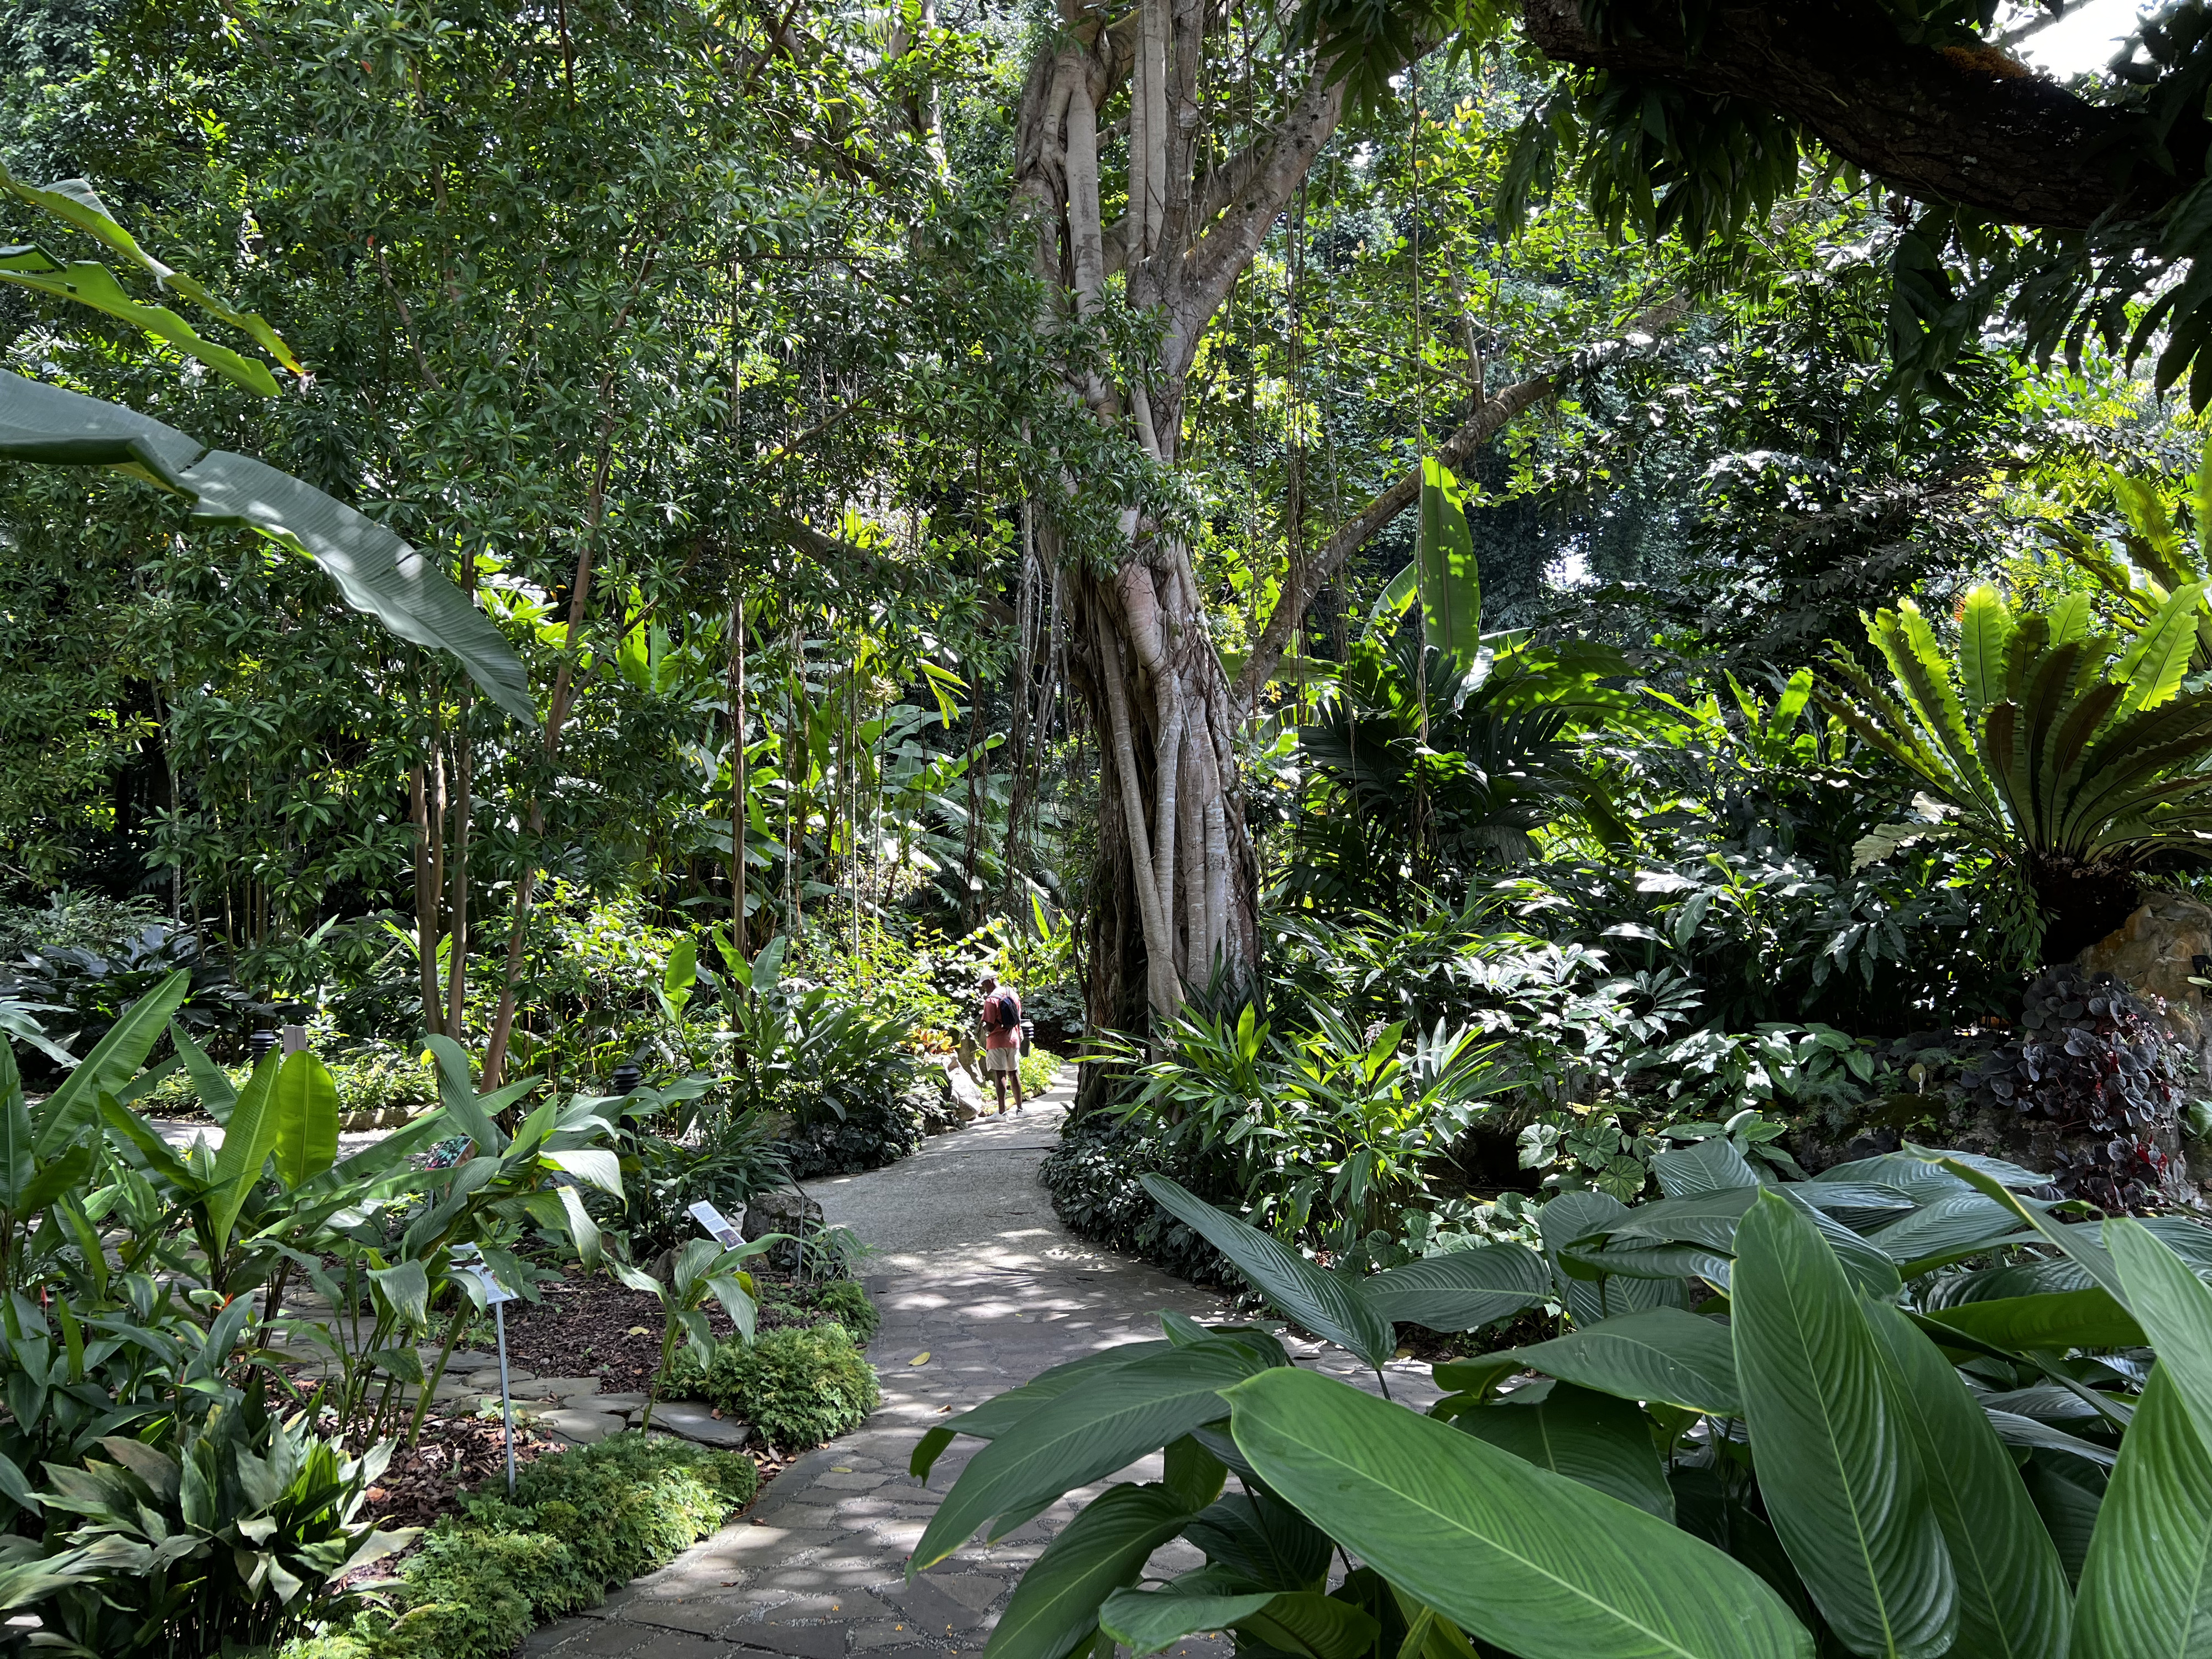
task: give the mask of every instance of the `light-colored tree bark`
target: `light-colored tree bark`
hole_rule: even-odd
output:
[[[1225,44],[1220,9],[1204,0],[1145,0],[1112,24],[1066,0],[1061,36],[1033,63],[1020,108],[1015,197],[1032,210],[1038,268],[1061,299],[1044,326],[1069,327],[1099,314],[1118,276],[1127,304],[1158,321],[1161,345],[1151,362],[1125,368],[1118,385],[1070,362],[1068,390],[1101,424],[1134,441],[1162,467],[1178,465],[1188,378],[1204,331],[1341,119],[1344,91],[1310,61],[1305,82],[1216,165],[1199,94],[1206,52]],[[1202,985],[1217,972],[1248,981],[1258,965],[1257,869],[1237,791],[1234,738],[1245,711],[1215,652],[1187,548],[1133,507],[1122,514],[1123,550],[1112,574],[1067,569],[1069,681],[1085,696],[1102,740],[1101,868],[1095,895],[1089,1000],[1093,1025],[1132,1030],[1180,1008],[1186,985]],[[1101,109],[1127,100],[1127,213],[1115,225],[1100,222]]]

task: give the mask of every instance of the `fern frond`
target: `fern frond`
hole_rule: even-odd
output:
[[[2142,629],[2120,659],[2116,672],[2128,684],[2121,708],[2126,712],[2157,706],[2173,696],[2186,672],[2197,639],[2197,624],[2204,611],[2205,584],[2197,581],[2177,587]]]
[[[1984,584],[1970,592],[1965,602],[1960,656],[1961,687],[1970,710],[1976,715],[2003,697],[2005,653],[2014,627],[2011,613],[1994,588]]]

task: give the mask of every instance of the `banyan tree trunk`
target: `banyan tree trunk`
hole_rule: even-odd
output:
[[[1066,394],[1103,428],[1135,443],[1162,468],[1177,465],[1187,380],[1201,335],[1339,121],[1344,90],[1319,72],[1225,151],[1199,117],[1203,54],[1226,39],[1204,0],[1145,0],[1109,26],[1078,0],[1062,0],[1064,31],[1032,64],[1018,122],[1016,198],[1032,211],[1037,268],[1056,298],[1038,326],[1064,331],[1097,313],[1111,276],[1123,276],[1127,304],[1160,325],[1158,354],[1103,375],[1087,354],[1070,353]],[[1101,750],[1099,869],[1095,872],[1088,1010],[1091,1029],[1139,1034],[1180,1007],[1187,984],[1248,983],[1257,964],[1257,872],[1237,787],[1232,738],[1243,714],[1212,645],[1187,549],[1133,506],[1123,512],[1115,571],[1068,565],[1070,678],[1086,701]],[[1127,89],[1127,215],[1109,227],[1100,221],[1101,108]],[[1049,556],[1059,546],[1048,503],[1040,503],[1039,546]],[[1092,1067],[1078,1099],[1087,1108],[1101,1084]]]
[[[1182,1003],[1184,986],[1248,982],[1258,961],[1257,871],[1237,784],[1232,737],[1239,714],[1199,611],[1187,559],[1170,546],[1160,569],[1133,557],[1109,579],[1086,578],[1077,584],[1073,673],[1090,709],[1101,753],[1098,870],[1094,877],[1088,1011],[1092,1027],[1142,1033],[1151,1014],[1170,1015]]]

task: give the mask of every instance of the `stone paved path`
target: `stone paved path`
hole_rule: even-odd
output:
[[[1082,1353],[1158,1334],[1157,1310],[1170,1307],[1206,1319],[1224,1311],[1214,1295],[1072,1237],[1056,1218],[1036,1172],[1055,1140],[1067,1093],[1060,1090],[1019,1117],[994,1118],[929,1140],[919,1154],[886,1170],[809,1185],[830,1224],[846,1225],[882,1253],[866,1268],[867,1285],[884,1318],[869,1355],[883,1376],[883,1406],[858,1431],[793,1463],[745,1516],[663,1569],[612,1594],[601,1609],[539,1629],[525,1645],[525,1654],[665,1659],[842,1659],[862,1654],[934,1656],[980,1650],[1021,1571],[1097,1487],[1079,1492],[988,1549],[972,1544],[908,1585],[904,1562],[955,1474],[983,1443],[959,1438],[939,1460],[926,1490],[905,1473],[914,1443],[929,1425]],[[1391,1388],[1401,1400],[1429,1391],[1424,1368],[1407,1364]],[[1226,1655],[1227,1644],[1194,1640],[1178,1647],[1190,1659]],[[1323,1349],[1310,1362],[1351,1376],[1345,1355]],[[1170,1559],[1180,1543],[1154,1559],[1155,1573],[1200,1564]],[[1122,1476],[1157,1479],[1157,1455]]]

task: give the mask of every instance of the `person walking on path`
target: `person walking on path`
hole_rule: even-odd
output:
[[[980,1019],[985,1042],[985,1070],[996,1089],[998,1114],[1006,1114],[1007,1082],[1012,1082],[1016,1111],[1025,1111],[1018,1067],[1022,1026],[1021,1002],[1012,986],[1000,987],[994,976],[986,974],[980,983],[983,994]]]

